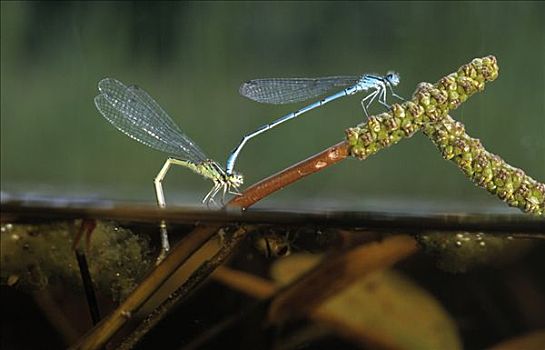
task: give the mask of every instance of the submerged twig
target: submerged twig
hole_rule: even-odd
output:
[[[181,286],[174,291],[169,297],[151,312],[123,342],[117,349],[132,349],[139,341],[147,333],[159,322],[163,319],[171,308],[187,296],[219,266],[227,259],[234,248],[245,236],[247,229],[242,227],[234,233],[230,239],[226,240],[219,251],[211,258],[207,260],[196,269]]]
[[[220,225],[210,225],[206,226],[199,226],[189,235],[179,242],[161,264],[158,265],[135,289],[122,303],[118,308],[100,322],[88,332],[75,344],[70,348],[75,349],[97,349],[103,347],[111,338],[154,293],[158,289],[162,286],[171,275],[200,247],[220,228]]]
[[[100,321],[100,313],[92,279],[90,274],[86,257],[85,253],[76,248],[75,253],[79,268],[86,297],[89,308],[92,324],[95,325]]]
[[[81,221],[79,230],[73,241],[72,248],[75,252],[76,257],[78,264],[83,286],[85,293],[90,313],[92,324],[95,325],[100,321],[100,313],[93,282],[89,269],[86,255],[84,250],[78,247],[79,242],[83,235],[86,235],[85,243],[86,243],[85,247],[88,251],[90,244],[90,235],[96,227],[96,220],[89,220],[85,219]]]

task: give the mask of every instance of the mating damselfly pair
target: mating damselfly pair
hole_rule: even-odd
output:
[[[244,136],[238,145],[230,154],[227,160],[225,169],[215,161],[207,158],[203,151],[189,138],[150,95],[135,85],[127,86],[112,78],[105,78],[98,83],[99,94],[95,98],[95,105],[102,115],[115,127],[130,137],[150,147],[171,155],[166,161],[154,181],[157,201],[160,208],[164,208],[166,204],[162,187],[162,183],[171,165],[181,165],[213,181],[214,185],[202,201],[208,205],[220,191],[224,197],[227,192],[235,194],[243,182],[243,176],[234,171],[235,162],[244,145],[252,138],[269,130],[282,123],[339,98],[366,91],[372,91],[360,101],[366,115],[370,105],[376,98],[384,107],[389,108],[386,99],[388,88],[393,96],[403,99],[392,90],[399,82],[399,75],[393,71],[383,76],[367,74],[360,76],[341,76],[318,78],[287,78],[259,79],[248,81],[241,86],[240,93],[244,96],[261,103],[282,104],[298,102],[322,95],[334,88],[344,88],[343,90],[279,118],[271,123],[264,125]],[[161,225],[163,253],[168,251],[169,247],[165,221],[161,221]]]

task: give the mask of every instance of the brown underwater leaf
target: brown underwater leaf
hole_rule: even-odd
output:
[[[343,335],[368,346],[399,349],[461,349],[462,345],[455,323],[433,296],[406,277],[392,270],[383,270],[364,277],[328,300],[312,312],[310,316],[314,320],[323,322]],[[296,255],[279,260],[273,268],[273,277],[283,285],[318,263],[317,256],[305,255]]]

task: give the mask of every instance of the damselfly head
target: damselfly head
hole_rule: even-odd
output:
[[[228,183],[235,188],[237,188],[243,184],[243,175],[239,173],[235,172],[231,173],[233,174],[227,175],[227,179],[226,177]]]
[[[393,86],[399,85],[400,79],[399,73],[398,73],[394,71],[388,71],[386,76],[385,77],[388,82]]]

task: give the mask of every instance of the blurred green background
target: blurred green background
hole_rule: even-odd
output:
[[[342,75],[398,70],[402,80],[396,92],[409,98],[419,81],[433,82],[476,57],[496,55],[501,76],[451,115],[465,124],[469,134],[480,139],[487,148],[539,180],[545,181],[545,2],[327,2],[1,2],[1,188],[4,199],[10,195],[119,200],[155,203],[152,180],[165,160],[165,155],[133,141],[113,128],[100,115],[93,105],[97,82],[106,75],[146,89],[208,156],[224,164],[229,152],[246,132],[304,105],[260,105],[238,95],[238,86],[251,78]],[[265,207],[277,206],[357,209],[408,210],[418,204],[435,210],[491,208],[516,212],[468,181],[452,163],[443,160],[431,142],[420,133],[363,162],[348,160],[293,185],[259,204]],[[362,121],[361,95],[342,99],[305,115],[251,141],[239,157],[238,167],[249,185],[343,139],[345,129]],[[197,205],[212,184],[187,170],[175,167],[164,181],[168,204]]]

